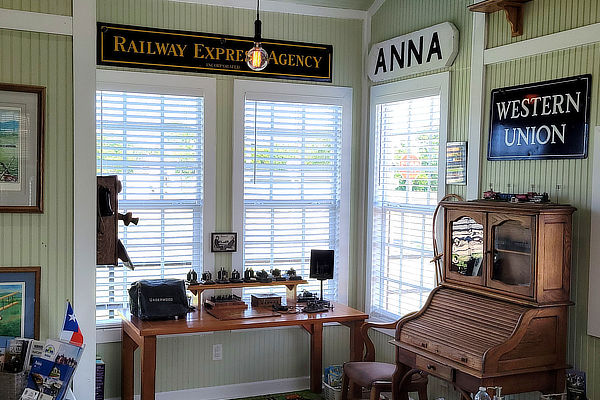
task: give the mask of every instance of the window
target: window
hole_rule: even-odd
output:
[[[433,262],[432,234],[433,212],[444,191],[444,159],[445,141],[444,116],[445,92],[442,88],[445,79],[426,77],[424,82],[402,82],[374,87],[372,95],[372,140],[373,154],[371,172],[372,200],[370,214],[371,237],[370,256],[370,313],[376,318],[392,320],[422,307],[435,284],[435,271]],[[432,83],[438,87],[427,88]]]
[[[119,210],[131,212],[141,220],[138,226],[119,224],[119,236],[126,248],[135,268],[133,272],[121,265],[97,267],[96,300],[96,318],[99,325],[118,321],[118,312],[128,307],[128,289],[132,282],[142,279],[167,278],[183,278],[190,268],[202,266],[203,260],[204,191],[205,153],[205,99],[203,95],[174,94],[166,88],[130,85],[114,87],[99,84],[96,96],[97,140],[97,175],[118,175],[123,187],[119,197]]]
[[[291,97],[275,93],[270,95],[247,92],[239,95],[243,104],[243,128],[237,138],[239,145],[240,192],[239,213],[243,236],[241,265],[243,269],[251,268],[255,271],[278,269],[283,273],[293,267],[305,280],[309,277],[310,249],[335,249],[334,280],[324,281],[324,296],[331,300],[346,300],[346,285],[338,283],[347,281],[347,243],[348,205],[347,190],[349,174],[347,146],[350,136],[348,99],[325,98],[296,96]],[[286,84],[288,90],[316,90],[314,86]],[[306,290],[320,292],[320,283],[312,279]],[[256,292],[264,293],[268,288],[245,289],[244,295]],[[238,92],[243,87],[252,86],[252,82],[236,83]],[[285,286],[272,288],[273,292],[285,295]],[[273,84],[265,87],[279,89],[280,85]],[[343,89],[342,94],[349,96],[350,90]]]

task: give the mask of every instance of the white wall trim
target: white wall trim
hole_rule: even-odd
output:
[[[387,0],[375,0],[369,8],[367,12],[367,13],[369,20],[369,25],[370,23],[370,19],[380,8],[385,2]],[[369,37],[371,32],[369,30]],[[367,52],[368,54],[368,50],[367,48]]]
[[[232,255],[232,265],[243,266],[243,253],[244,169],[244,119],[245,99],[250,98],[254,100],[282,101],[323,104],[337,104],[343,106],[342,123],[343,134],[342,145],[342,173],[340,216],[339,263],[343,270],[338,271],[338,301],[347,305],[348,299],[348,264],[350,248],[350,210],[351,170],[352,106],[353,101],[352,88],[309,84],[285,83],[235,79],[234,84],[233,113],[233,137],[232,212],[232,228],[234,232],[238,232],[238,244],[241,248]]]
[[[555,51],[596,43],[600,41],[600,23],[596,23],[589,25],[548,35],[498,47],[485,50],[484,59],[485,64],[488,65]]]
[[[373,196],[375,181],[374,173],[375,169],[375,133],[376,125],[375,116],[377,104],[405,100],[423,96],[440,95],[440,115],[439,144],[440,148],[438,170],[439,183],[437,187],[445,189],[438,192],[438,201],[445,195],[446,148],[447,136],[449,128],[449,106],[451,86],[450,71],[435,74],[378,85],[371,87],[369,108],[370,122],[369,134],[368,193],[367,214],[366,263],[367,281],[366,296],[366,312],[370,314],[372,310],[370,285],[372,269],[373,214]]]
[[[481,141],[483,133],[483,129],[485,97],[485,74],[484,55],[487,39],[486,14],[480,13],[473,13],[472,51],[471,62],[470,90],[469,133],[467,149],[468,153],[467,160],[467,186],[466,195],[468,200],[478,199],[480,187]]]
[[[600,308],[600,292],[598,288],[600,284],[600,265],[598,261],[600,258],[600,246],[592,245],[590,249],[589,284],[588,305],[588,315],[587,334],[600,338],[600,313],[597,312]],[[597,243],[600,238],[600,126],[597,126],[593,140],[593,155],[590,155],[590,159],[593,160],[592,177],[592,194],[590,211],[591,215],[591,222],[590,243]]]
[[[267,381],[255,382],[218,386],[200,388],[156,393],[156,400],[224,400],[265,395],[270,394],[283,393],[308,389],[310,385],[310,381],[309,377],[297,377],[284,379]],[[140,400],[140,395],[135,395],[134,400]],[[110,400],[118,400],[121,398],[111,398]]]
[[[260,2],[260,12],[273,12],[294,14],[343,19],[356,19],[361,20],[367,17],[367,11],[359,10],[338,8],[318,6],[306,5],[270,0],[265,0]],[[206,5],[256,10],[256,0],[170,0],[181,2]]]
[[[81,400],[87,400],[94,391],[95,382],[96,334],[96,305],[94,296],[96,279],[96,152],[95,102],[96,60],[96,0],[72,0],[73,16],[73,113],[74,117],[73,126],[74,137],[73,150],[74,173],[73,184],[73,304],[84,339],[86,347],[75,374],[73,389],[76,397]]]
[[[24,31],[72,36],[73,32],[73,17],[58,15],[16,10],[10,9],[0,8],[0,28]]]

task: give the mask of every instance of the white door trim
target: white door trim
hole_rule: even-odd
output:
[[[486,19],[486,15],[482,13],[473,13],[472,51],[471,60],[470,93],[469,128],[469,132],[467,149],[468,153],[467,160],[467,181],[466,196],[468,200],[478,199],[479,195],[481,175],[481,158],[480,154],[483,131],[485,96],[485,73],[484,56],[487,39]]]
[[[95,100],[96,66],[96,0],[72,0],[73,16],[73,130],[74,134],[73,153],[74,170],[73,182],[73,304],[86,347],[75,374],[73,390],[76,398],[82,400],[91,398],[89,393],[94,393],[95,383],[96,334],[95,307],[95,294],[96,246],[96,152]]]

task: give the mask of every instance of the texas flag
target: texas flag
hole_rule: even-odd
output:
[[[60,339],[81,347],[83,344],[83,336],[74,313],[74,311],[69,301],[67,301],[67,305],[63,328],[60,335]]]

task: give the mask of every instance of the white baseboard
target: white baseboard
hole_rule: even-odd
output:
[[[265,395],[303,390],[307,390],[310,386],[310,381],[309,377],[297,377],[284,379],[219,386],[156,393],[156,400],[224,400]],[[140,400],[140,395],[135,395],[133,400]],[[106,400],[120,400],[120,398],[112,398]]]

